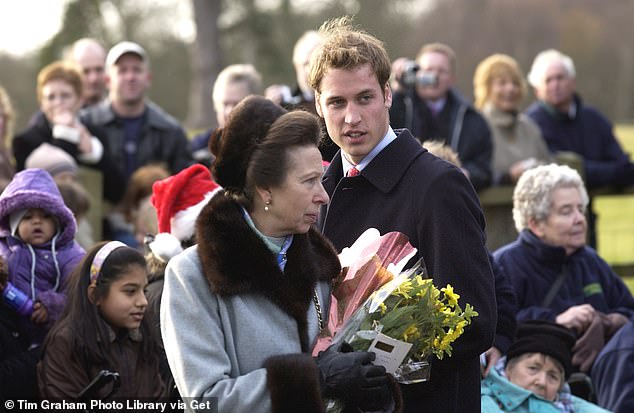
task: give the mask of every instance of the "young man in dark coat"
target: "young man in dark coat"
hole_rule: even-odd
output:
[[[452,285],[461,296],[461,303],[471,303],[479,314],[455,345],[452,357],[433,361],[430,382],[402,386],[406,411],[472,412],[480,410],[480,379],[479,356],[491,346],[496,324],[496,312],[493,277],[485,246],[484,219],[475,191],[464,174],[456,167],[432,155],[406,130],[393,131],[389,125],[389,110],[392,100],[389,84],[390,62],[382,43],[367,33],[353,29],[349,20],[345,18],[326,23],[320,30],[325,35],[325,41],[312,57],[309,81],[316,94],[317,112],[324,118],[329,135],[340,148],[325,174],[323,184],[331,199],[330,204],[322,208],[319,224],[323,232],[334,244],[337,250],[350,245],[368,228],[373,227],[382,232],[399,231],[407,235],[418,251],[418,258],[423,258],[437,286]]]

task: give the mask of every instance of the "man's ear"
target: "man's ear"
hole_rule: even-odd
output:
[[[392,103],[392,91],[390,86],[387,82],[384,88],[384,103],[386,108],[390,110]]]
[[[323,114],[320,102],[320,97],[319,93],[315,92],[315,104],[316,110],[318,115],[322,118],[324,117]]]

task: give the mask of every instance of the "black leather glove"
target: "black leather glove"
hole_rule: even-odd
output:
[[[331,347],[327,350],[319,353],[316,363],[320,371],[322,396],[341,399],[363,410],[380,410],[391,401],[391,394],[385,369],[383,366],[375,366],[370,363],[375,357],[375,353],[363,352],[354,352],[342,353]]]

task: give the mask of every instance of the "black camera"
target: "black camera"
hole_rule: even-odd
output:
[[[399,82],[403,87],[408,88],[413,88],[417,85],[424,86],[436,86],[438,82],[438,78],[436,74],[432,72],[422,71],[420,70],[420,66],[413,61],[408,61],[406,65],[399,80]]]

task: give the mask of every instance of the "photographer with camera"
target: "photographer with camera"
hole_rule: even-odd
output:
[[[398,86],[394,91],[390,116],[392,128],[408,128],[421,142],[432,139],[441,140],[457,152],[465,171],[477,191],[491,185],[492,173],[492,159],[493,145],[490,130],[484,118],[453,88],[455,81],[455,53],[449,46],[439,43],[433,43],[422,46],[415,62],[397,59],[393,67],[393,77]]]

